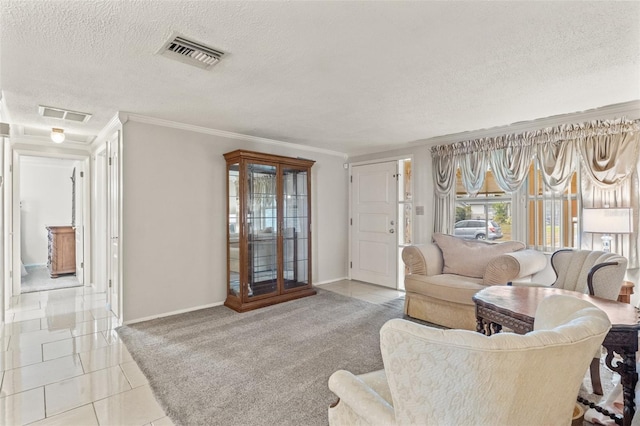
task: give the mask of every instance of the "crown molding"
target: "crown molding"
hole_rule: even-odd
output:
[[[131,113],[119,113],[123,125],[127,121],[138,122],[189,131],[245,141],[273,145],[293,149],[318,153],[327,155],[336,156],[346,159],[347,155],[346,153],[323,149],[294,143],[259,137],[221,130],[200,126],[193,125]]]
[[[97,151],[102,144],[108,139],[128,120],[127,115],[122,113],[118,112],[111,119],[103,128],[99,133],[92,143],[90,147],[92,152]]]
[[[507,134],[516,134],[543,129],[569,123],[576,123],[594,120],[601,120],[625,117],[629,119],[635,119],[640,118],[640,100],[636,100],[627,102],[605,106],[579,112],[558,115],[527,121],[518,122],[503,126],[464,132],[446,135],[410,142],[409,145],[420,146],[432,146],[448,144],[462,141],[499,136]]]

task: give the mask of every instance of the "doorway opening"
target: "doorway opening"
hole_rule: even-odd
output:
[[[81,162],[76,160],[31,156],[24,155],[19,158],[19,218],[20,226],[20,294],[71,287],[80,287],[83,283],[83,248],[82,227],[78,222],[83,213],[77,209],[83,191],[77,191],[80,175],[84,173]]]

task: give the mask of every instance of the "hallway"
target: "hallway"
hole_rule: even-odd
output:
[[[13,298],[4,328],[0,333],[0,424],[5,425],[156,425],[172,425],[154,398],[145,378],[114,331],[118,324],[113,314],[105,309],[106,297],[105,293],[96,293],[88,286],[23,294]]]

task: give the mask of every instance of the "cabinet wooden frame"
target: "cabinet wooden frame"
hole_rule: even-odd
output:
[[[47,266],[49,270],[51,278],[57,278],[61,275],[66,274],[76,274],[76,264],[75,231],[72,226],[47,226],[48,236],[48,259]]]
[[[243,312],[286,301],[316,294],[312,286],[311,261],[312,236],[311,227],[311,168],[315,162],[307,159],[294,158],[243,150],[237,150],[225,154],[227,177],[226,205],[227,223],[227,296],[224,305],[239,312]],[[275,179],[274,192],[262,194],[275,201],[276,217],[269,216],[263,211],[258,215],[249,208],[250,200],[255,201],[256,192],[252,192],[248,182],[255,177],[253,169],[265,167],[265,174]],[[266,280],[258,282],[255,277],[261,274],[255,261],[261,257],[266,260]],[[286,197],[285,176],[296,190],[301,189],[302,193],[295,192],[294,197]],[[262,221],[275,225],[258,230],[257,222]],[[267,254],[260,256],[260,246],[264,246]],[[302,270],[302,280],[298,281],[298,269]],[[232,172],[238,177],[235,183],[231,180]],[[260,232],[271,228],[271,234]],[[300,175],[307,181],[298,182]],[[289,226],[291,221],[301,226]],[[295,211],[294,215],[288,217],[289,211]],[[285,260],[290,269],[285,270]],[[295,201],[289,201],[284,198],[291,198]],[[232,209],[232,199],[235,203]],[[298,258],[300,252],[303,256]],[[286,213],[285,206],[289,209]]]

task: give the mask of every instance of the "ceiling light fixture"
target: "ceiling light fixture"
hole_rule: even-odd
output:
[[[60,128],[52,128],[51,135],[50,133],[51,140],[55,143],[62,143],[65,139],[65,137],[64,130]]]

